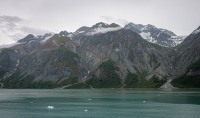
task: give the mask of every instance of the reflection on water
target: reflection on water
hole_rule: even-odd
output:
[[[181,90],[169,91],[142,89],[96,89],[66,90],[18,90],[20,89],[14,90],[0,89],[0,118],[148,118],[199,118],[200,114],[200,90]]]

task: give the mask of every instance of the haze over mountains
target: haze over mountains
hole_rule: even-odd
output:
[[[168,81],[172,81],[173,85],[177,87],[199,87],[199,74],[200,66],[199,62],[200,52],[200,33],[198,28],[187,37],[178,36],[171,31],[153,26],[154,25],[144,25],[131,23],[127,24],[124,28],[115,23],[109,24],[100,22],[90,27],[83,26],[74,32],[61,31],[59,34],[49,33],[42,36],[35,36],[30,34],[17,42],[20,43],[9,48],[5,48],[1,49],[0,58],[0,82],[4,88],[54,88],[58,87],[69,88],[112,88],[131,87],[135,88],[140,87],[151,87],[156,88],[161,86]],[[186,83],[182,82],[184,81],[189,81]]]

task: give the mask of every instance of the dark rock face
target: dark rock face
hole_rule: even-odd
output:
[[[35,36],[31,34],[28,35],[24,38],[18,41],[19,43],[22,42],[28,43],[29,42],[33,40],[36,40]]]
[[[159,87],[166,82],[168,77],[173,78],[177,78],[185,73],[188,74],[187,67],[198,59],[200,58],[200,42],[198,29],[188,36],[183,43],[173,48],[159,46],[159,45],[151,43],[143,39],[139,34],[139,29],[143,27],[142,25],[135,25],[135,32],[129,29],[125,29],[116,24],[98,23],[91,27],[82,27],[73,33],[68,33],[67,31],[63,31],[58,34],[46,34],[42,36],[36,36],[30,35],[19,41],[21,43],[7,49],[1,49],[0,56],[0,83],[3,83],[5,88],[53,88],[57,87],[70,88],[98,88],[141,87],[155,87]],[[174,35],[172,32],[164,31],[167,38],[168,35]],[[154,26],[148,25],[147,29],[155,30]],[[192,70],[189,74],[193,74],[199,72],[199,70],[193,72]]]
[[[69,35],[70,34],[66,31],[62,31],[58,34],[61,36],[65,36],[65,37]]]
[[[111,59],[117,63],[120,67],[121,71],[120,70],[122,79],[126,75],[127,71],[128,70],[134,73],[139,73],[153,76],[156,72],[160,77],[162,76],[166,76],[168,75],[165,71],[169,68],[167,63],[166,65],[162,60],[170,60],[167,56],[167,54],[172,50],[167,48],[163,48],[157,45],[153,44],[150,43],[142,39],[138,34],[126,29],[122,29],[114,32],[109,32],[105,34],[98,34],[90,36],[83,36],[80,40],[80,44],[77,49],[77,52],[84,61],[89,65],[89,69],[93,70],[96,67],[104,61],[104,60]]]
[[[15,50],[11,49],[3,49],[0,54],[0,78],[6,77],[5,76],[6,74],[10,75],[7,73],[14,73],[12,72],[16,70],[14,70],[16,65],[18,62],[17,63],[18,54]]]
[[[176,73],[179,75],[175,77],[177,78],[172,82],[175,86],[180,87],[184,87],[199,88],[200,86],[200,73],[199,75],[200,67],[199,69],[200,57],[200,27],[199,27],[188,36],[183,43],[182,43],[176,47],[175,46],[176,54],[177,56],[175,61]]]
[[[178,73],[177,74],[179,75],[185,72],[185,71],[190,64],[195,61],[200,57],[200,32],[195,32],[199,30],[197,29],[187,37],[184,42],[174,48],[174,49],[176,52],[176,62],[174,62],[176,65],[176,69]]]
[[[172,83],[175,87],[184,88],[199,88],[200,86],[200,58],[194,62],[187,67],[187,71],[182,75],[176,78],[172,81]]]
[[[82,27],[77,30],[76,29],[76,33],[88,32],[87,31],[91,28],[89,27],[84,26]]]

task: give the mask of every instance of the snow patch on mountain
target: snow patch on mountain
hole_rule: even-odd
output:
[[[179,44],[184,41],[185,37],[181,36],[178,36],[171,31],[170,31],[166,29],[158,28],[152,25],[148,24],[149,25],[145,25],[139,24],[130,23],[124,26],[125,29],[129,29],[139,34],[140,34],[141,37],[146,40],[152,43],[153,43],[166,47],[173,47]],[[195,31],[198,32],[198,31],[199,30]]]
[[[149,32],[145,33],[147,32],[141,32],[140,34],[142,38],[146,39],[148,41],[153,43],[157,43],[157,39],[156,41],[155,38],[151,37],[151,33]]]
[[[79,33],[84,33],[86,31],[78,31],[80,32],[76,32]]]
[[[17,70],[17,68],[19,64],[19,60],[18,58],[16,65],[15,64],[15,69],[13,70]]]
[[[67,37],[72,38],[74,34],[73,33],[69,33],[67,36]]]
[[[173,36],[167,40],[172,40],[173,42],[171,45],[174,47],[178,45],[183,42],[186,37],[187,36]]]
[[[45,43],[46,41],[52,37],[53,37],[54,34],[52,33],[53,34],[49,34],[43,37],[45,39],[41,40],[41,43]]]
[[[192,32],[192,34],[196,34],[200,33],[200,28],[198,29],[196,29],[196,30]]]

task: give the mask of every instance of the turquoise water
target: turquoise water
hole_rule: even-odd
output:
[[[96,89],[88,90],[90,89],[66,90],[15,90],[0,89],[0,118],[200,118],[200,90],[185,90],[167,91],[157,90],[135,89]]]

